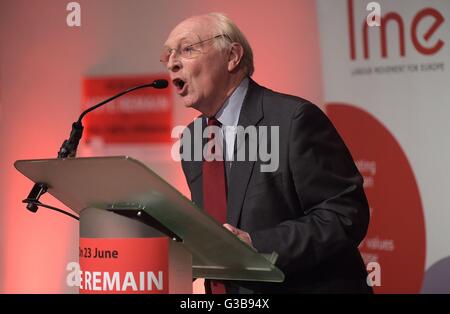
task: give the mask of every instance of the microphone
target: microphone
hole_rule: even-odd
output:
[[[168,81],[164,79],[160,79],[153,81],[153,83],[152,84],[154,88],[159,89],[163,89],[168,87]]]
[[[168,81],[164,79],[157,79],[151,83],[137,86],[130,88],[95,105],[82,112],[77,121],[72,124],[72,128],[69,139],[65,140],[61,146],[57,157],[60,158],[75,157],[78,145],[83,133],[83,126],[81,121],[86,114],[123,95],[138,89],[150,87],[158,89],[163,89],[168,87]],[[39,202],[39,198],[46,192],[48,188],[45,183],[36,183],[26,199],[21,202],[28,204],[25,207],[32,212],[37,212],[39,206],[49,207],[48,206]],[[58,210],[73,217],[74,216],[61,210]]]
[[[72,130],[68,139],[64,141],[58,153],[58,158],[75,157],[78,145],[83,133],[83,127],[81,121],[86,114],[121,96],[132,91],[139,89],[148,87],[152,87],[158,89],[165,89],[168,85],[168,81],[163,79],[158,79],[149,84],[140,85],[135,87],[130,88],[116,95],[111,97],[100,103],[89,108],[82,113],[77,122],[72,123]]]

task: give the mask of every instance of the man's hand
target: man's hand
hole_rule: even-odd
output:
[[[254,249],[255,249],[252,244],[252,241],[250,235],[246,232],[235,227],[231,225],[226,223],[227,224],[223,224],[223,228],[224,227],[235,235],[241,240],[247,244]]]

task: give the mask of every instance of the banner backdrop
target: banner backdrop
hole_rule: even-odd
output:
[[[377,262],[380,269],[380,280],[373,289],[378,293],[450,292],[450,231],[448,225],[450,218],[449,182],[450,170],[450,71],[450,1],[396,0],[382,1],[318,0],[319,29],[323,64],[325,109],[348,145],[365,180],[365,187],[371,211],[371,221],[368,234],[360,248],[366,263]]]
[[[84,138],[87,143],[93,140],[101,141],[106,144],[138,143],[142,144],[163,143],[171,143],[170,137],[172,124],[173,99],[170,87],[163,89],[145,88],[139,89],[124,95],[89,113],[84,119],[86,132]],[[83,83],[84,99],[83,110],[132,87],[150,83],[154,80],[164,78],[169,80],[168,75],[164,75],[91,77],[84,79]]]

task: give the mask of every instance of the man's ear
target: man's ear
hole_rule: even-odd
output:
[[[229,52],[228,59],[228,70],[229,72],[233,72],[237,70],[238,66],[241,61],[243,57],[244,51],[243,46],[238,43],[231,43],[231,48]]]

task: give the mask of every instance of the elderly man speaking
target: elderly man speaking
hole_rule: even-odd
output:
[[[161,60],[166,66],[177,93],[186,107],[194,108],[202,114],[187,127],[194,134],[194,124],[199,121],[203,127],[214,126],[223,131],[223,159],[182,160],[182,167],[194,202],[231,232],[261,253],[277,252],[279,256],[276,265],[286,274],[284,283],[220,282],[205,281],[205,290],[211,292],[248,293],[369,293],[373,290],[367,285],[365,267],[357,247],[366,234],[369,221],[369,209],[363,189],[363,181],[346,146],[332,124],[320,109],[305,99],[275,92],[259,85],[251,79],[254,69],[252,50],[246,38],[234,23],[223,14],[212,13],[185,19],[173,29],[164,45]],[[271,171],[262,171],[263,158],[235,160],[240,145],[235,127],[249,128],[277,127],[277,137],[268,137],[267,142],[276,141],[277,167]],[[243,146],[247,145],[250,140],[244,136]],[[257,140],[257,151],[262,148]]]

